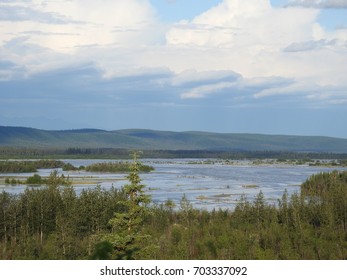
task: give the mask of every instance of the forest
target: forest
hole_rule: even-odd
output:
[[[52,160],[39,160],[35,161],[0,161],[0,173],[29,173],[36,172],[41,168],[45,168],[49,169],[54,168],[59,168],[64,166],[64,162],[60,161]]]
[[[63,171],[68,171],[85,170],[88,172],[102,172],[123,173],[127,173],[131,171],[131,162],[106,162],[91,164],[85,167],[86,166],[75,167],[70,163],[66,163],[62,161],[58,160],[38,160],[24,161],[18,160],[14,161],[12,160],[10,161],[0,161],[0,173],[31,173],[36,172],[40,169],[45,169],[62,168]],[[139,164],[139,172],[149,172],[154,170],[154,168],[150,166],[142,164]]]
[[[131,166],[131,172],[127,175],[128,182],[123,188],[106,190],[97,185],[95,189],[84,190],[78,196],[71,184],[63,183],[57,172],[53,172],[47,180],[45,188],[27,188],[22,194],[14,195],[4,192],[0,193],[0,259],[28,259],[32,260],[53,259],[69,260],[80,259],[218,259],[301,259],[347,259],[347,171],[315,174],[302,184],[300,193],[289,196],[286,191],[276,203],[267,203],[261,191],[251,202],[242,197],[234,210],[217,210],[209,211],[194,209],[184,194],[178,206],[169,200],[157,206],[145,192],[140,176],[140,162],[135,158]]]
[[[174,158],[204,158],[209,159],[213,158],[220,159],[238,160],[247,159],[268,159],[291,160],[301,160],[308,161],[312,159],[326,159],[347,160],[347,153],[312,152],[269,151],[263,150],[258,151],[236,150],[231,151],[219,150],[159,150],[143,149],[142,158],[163,158],[167,159]],[[0,146],[0,159],[67,159],[65,158],[74,159],[129,159],[129,152],[133,150],[117,148],[25,148]]]

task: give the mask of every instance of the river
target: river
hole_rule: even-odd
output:
[[[251,201],[261,190],[269,203],[276,203],[286,189],[290,195],[300,191],[300,184],[313,174],[335,170],[346,170],[346,168],[315,167],[306,165],[272,164],[265,164],[255,165],[248,161],[236,161],[231,165],[214,160],[209,163],[198,164],[199,160],[191,159],[167,159],[156,160],[145,159],[141,162],[154,166],[155,171],[141,175],[142,183],[146,185],[146,192],[151,195],[154,203],[162,203],[169,199],[174,201],[177,206],[184,194],[194,207],[201,209],[233,209],[243,193]],[[127,183],[126,174],[94,173],[82,171],[74,171],[64,172],[58,168],[59,173],[71,178],[77,193],[87,188],[93,188],[98,184],[107,189],[112,186],[119,188]],[[0,189],[15,194],[23,192],[27,186],[19,184],[15,186],[0,184]],[[85,165],[104,161],[109,162],[111,160],[63,160],[76,166]],[[8,177],[25,178],[34,174],[32,173],[21,173],[19,174],[0,174],[4,178]],[[36,172],[41,176],[48,176],[52,169],[43,169]]]

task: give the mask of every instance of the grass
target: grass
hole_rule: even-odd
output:
[[[255,189],[260,187],[257,185],[252,184],[250,185],[242,185],[242,188],[251,189]]]

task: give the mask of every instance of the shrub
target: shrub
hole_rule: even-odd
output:
[[[37,174],[34,174],[34,175],[28,178],[27,177],[26,183],[29,184],[33,185],[38,184],[42,184],[43,182],[43,180],[41,176]]]

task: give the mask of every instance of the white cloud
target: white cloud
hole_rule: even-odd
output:
[[[121,1],[105,0],[101,1],[83,0],[58,1],[36,0],[29,1],[19,1],[9,4],[6,0],[5,4],[1,4],[0,21],[2,21],[0,28],[1,39],[0,44],[19,36],[24,33],[32,32],[29,40],[31,44],[37,44],[43,47],[51,49],[58,52],[70,53],[74,53],[78,47],[85,45],[98,45],[105,46],[113,44],[118,45],[127,45],[137,43],[144,43],[152,38],[148,30],[149,26],[155,24],[155,14],[148,1],[144,0],[133,0]]]
[[[190,69],[183,72],[179,73],[172,78],[171,83],[173,86],[190,85],[199,84],[203,83],[208,84],[215,83],[221,81],[234,81],[242,77],[241,76],[241,75],[232,71],[208,71],[198,72],[194,69]]]
[[[66,19],[64,17],[60,17],[50,13],[46,13],[27,7],[16,6],[10,5],[2,5],[0,11],[0,21],[31,21],[34,19],[38,22],[46,23],[50,24],[55,23],[60,24],[65,23]]]
[[[266,45],[282,45],[294,41],[306,39],[312,35],[313,24],[319,12],[314,10],[294,9],[275,9],[271,7],[269,0],[225,0],[221,4],[214,8],[197,17],[191,22],[182,22],[173,27],[167,34],[167,40],[169,44],[180,44],[206,46],[219,46],[224,45],[230,47],[249,47],[256,43],[257,46]]]
[[[290,0],[288,6],[301,6],[306,7],[315,8],[340,9],[340,8],[345,9],[347,8],[347,1],[345,0]]]
[[[179,61],[183,61],[187,64],[193,65],[199,70],[208,70],[212,68],[220,70],[225,69],[231,69],[247,77],[264,76],[285,76],[300,73],[300,69],[287,68],[282,66],[287,62],[283,57],[282,50],[294,42],[302,42],[321,39],[322,33],[317,26],[316,19],[319,12],[313,9],[291,8],[272,8],[269,0],[225,0],[218,6],[197,17],[190,22],[182,22],[172,27],[167,36],[167,45],[176,50],[177,61],[173,63],[176,71],[183,71],[184,65],[179,65]]]
[[[55,1],[40,0],[30,1],[0,1],[0,5],[12,13],[4,15],[0,13],[0,54],[19,67],[7,69],[1,73],[3,79],[14,77],[13,72],[19,69],[22,74],[24,69],[33,73],[44,72],[51,69],[90,63],[97,66],[104,80],[120,77],[133,76],[138,77],[157,72],[174,73],[151,81],[163,90],[172,90],[186,100],[197,98],[211,98],[219,93],[232,94],[230,89],[249,91],[259,99],[295,90],[304,95],[317,96],[329,86],[347,87],[345,76],[347,61],[347,29],[328,31],[317,23],[320,10],[300,6],[281,8],[272,7],[269,0],[226,0],[190,21],[183,21],[168,27],[158,22],[154,10],[146,0],[129,0],[125,1],[105,0],[101,1],[85,0]],[[314,83],[314,88],[306,86]],[[316,87],[322,87],[320,92]],[[259,91],[254,90],[258,85]]]
[[[197,17],[190,22],[181,22],[172,27],[167,36],[168,46],[176,50],[175,60],[172,64],[177,71],[184,71],[184,66],[181,61],[201,71],[231,69],[239,73],[246,78],[251,78],[263,76],[268,77],[276,76],[296,80],[297,84],[294,89],[306,96],[307,84],[313,84],[323,87],[327,85],[342,86],[347,89],[347,82],[343,75],[347,70],[347,34],[345,29],[330,31],[325,30],[317,21],[319,10],[299,7],[273,8],[268,0],[225,0],[218,6]],[[203,93],[199,95],[197,90],[187,92],[184,96],[207,96]],[[279,94],[287,90],[282,86],[280,92],[275,88],[270,88],[270,93]],[[256,97],[263,97],[268,96],[267,92],[262,92]],[[210,91],[210,88],[201,88],[202,92]],[[315,90],[311,93],[318,96],[319,91]]]
[[[188,91],[182,93],[181,96],[183,99],[187,99],[202,98],[208,96],[208,95],[217,93],[221,91],[229,90],[235,87],[237,83],[233,82],[219,82],[219,83],[203,85],[194,88]]]
[[[337,43],[337,41],[335,40],[329,41],[325,40],[321,40],[315,41],[312,40],[312,41],[301,42],[297,43],[293,43],[288,46],[283,50],[286,52],[298,52],[315,50],[316,49],[326,47],[334,47]]]

